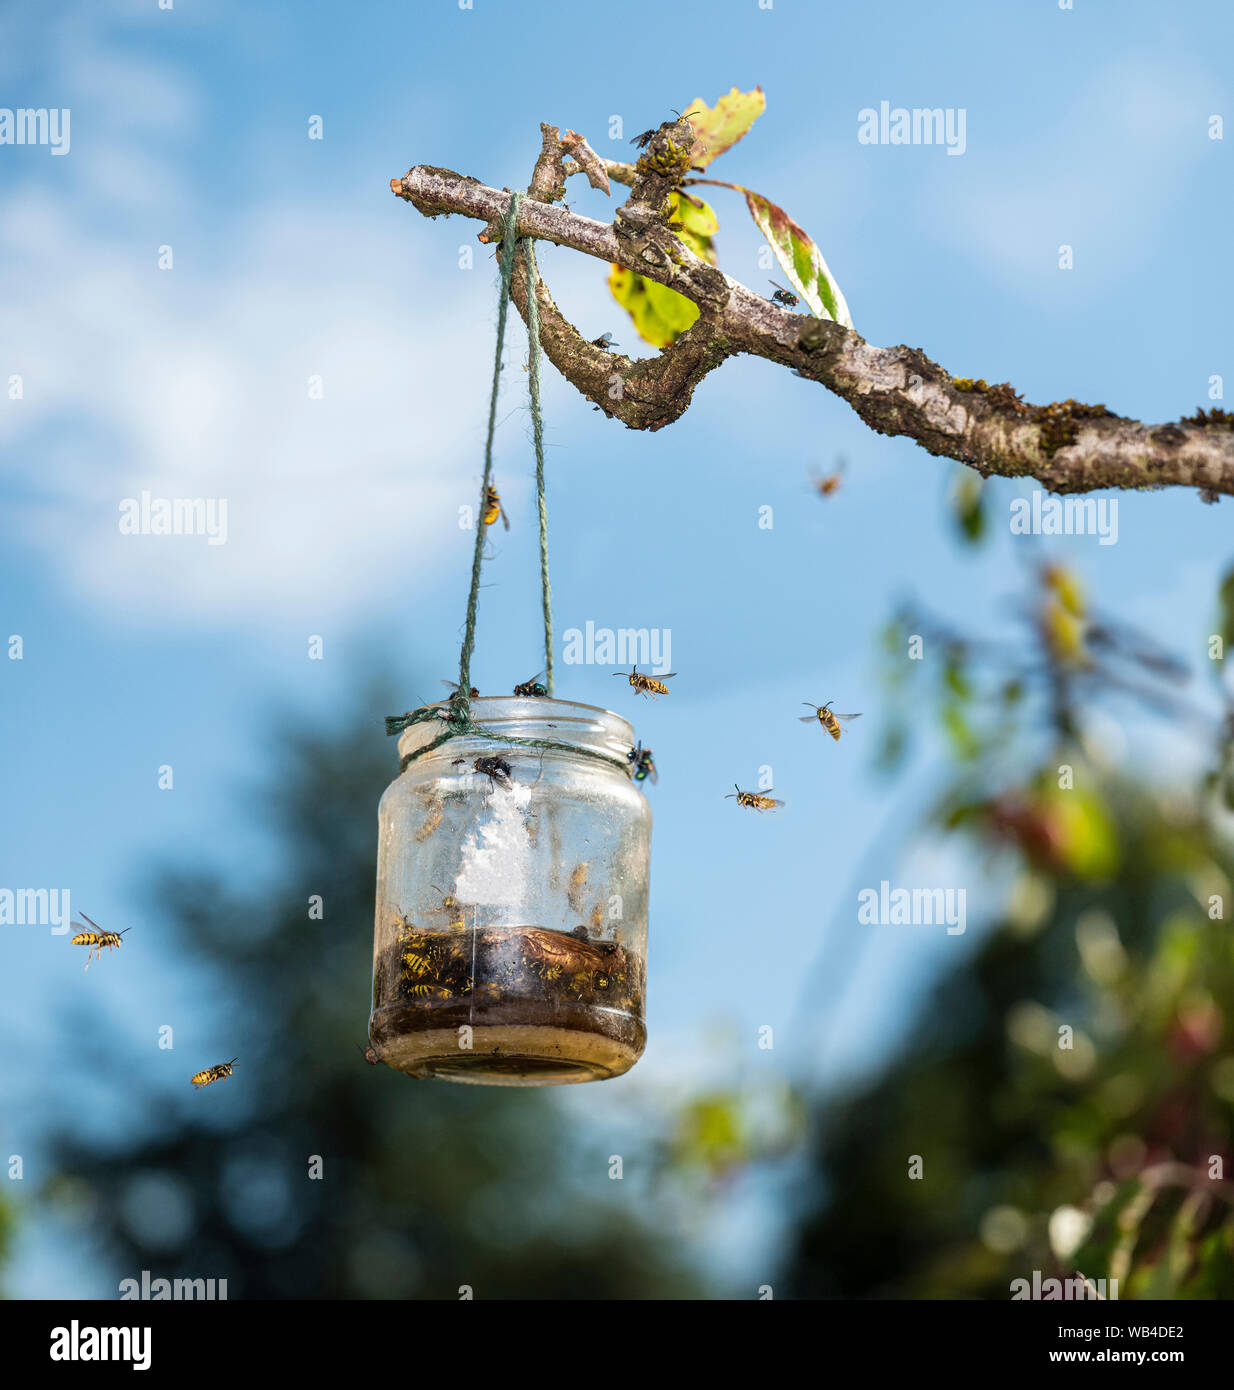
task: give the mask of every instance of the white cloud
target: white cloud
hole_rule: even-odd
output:
[[[475,271],[435,277],[414,264],[419,218],[393,216],[384,199],[360,196],[303,214],[294,185],[278,187],[254,204],[220,208],[213,185],[196,183],[186,156],[172,164],[161,136],[174,128],[188,149],[202,103],[181,79],[148,63],[95,62],[69,54],[72,92],[85,93],[108,125],[92,131],[100,161],[87,160],[76,129],[70,170],[23,166],[24,181],[0,205],[0,284],[8,345],[0,376],[23,375],[24,400],[0,399],[0,424],[17,536],[82,601],[153,623],[184,614],[262,624],[298,612],[330,615],[377,606],[396,580],[429,575],[444,557],[462,555],[456,510],[478,483],[493,315],[491,267],[479,253]],[[197,537],[122,536],[119,503],[145,489],[156,497],[228,498],[229,539],[223,547]],[[425,227],[420,241],[442,265],[453,266],[454,242],[442,248]],[[159,270],[156,253],[165,241],[173,246],[175,269]],[[324,398],[309,399],[309,378],[322,378]],[[507,358],[522,351],[516,327]]]

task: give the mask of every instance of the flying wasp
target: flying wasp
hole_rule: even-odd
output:
[[[197,1073],[191,1078],[191,1084],[196,1088],[201,1088],[221,1079],[232,1076],[234,1063],[239,1059],[233,1058],[228,1062],[222,1063]]]
[[[602,350],[607,351],[614,347],[620,346],[613,339],[611,332],[605,332],[597,338],[591,341],[591,345]]]
[[[636,665],[631,672],[613,672],[614,676],[625,676],[637,694],[642,694],[651,698],[670,693],[664,681],[673,678],[677,673],[671,672],[658,679],[638,672]]]
[[[820,475],[816,471],[811,473],[811,483],[820,496],[825,498],[831,496],[838,491],[843,479],[845,467],[842,461],[837,467],[836,471],[827,475]]]
[[[785,802],[753,792],[743,791],[735,785],[735,793],[726,795],[725,799],[736,799],[739,805],[762,811],[774,810],[783,807]]]
[[[780,286],[776,282],[769,280],[775,291],[771,297],[772,301],[786,308],[795,308],[799,302],[798,296]]]
[[[485,487],[484,513],[483,520],[485,526],[492,525],[500,515],[506,531],[510,530],[510,524],[507,516],[502,507],[497,489],[491,484]]]
[[[842,730],[838,721],[849,722],[860,717],[860,713],[847,714],[833,713],[830,708],[830,701],[825,705],[815,706],[810,702],[802,702],[808,707],[814,710],[814,715],[799,717],[800,721],[810,723],[816,719],[829,734],[837,741],[841,738]]]
[[[648,779],[654,784],[658,781],[657,771],[654,764],[652,750],[642,748],[641,743],[627,753],[627,759],[634,765],[633,778],[636,782]]]
[[[71,939],[71,944],[91,947],[87,957],[86,970],[92,957],[96,955],[101,960],[101,949],[114,950],[122,944],[121,938],[131,927],[119,933],[103,930],[83,913],[84,922],[73,922],[74,926],[85,927],[88,923],[88,929],[84,929]]]
[[[536,677],[515,686],[513,692],[514,696],[527,697],[544,697],[548,694],[546,686],[541,682],[541,678],[546,674],[542,671]]]

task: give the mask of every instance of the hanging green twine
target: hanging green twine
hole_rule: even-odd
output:
[[[554,694],[554,673],[541,392],[540,320],[537,295],[538,273],[532,238],[517,239],[518,210],[524,195],[514,191],[505,217],[500,250],[500,284],[495,355],[480,498],[480,523],[477,530],[459,670],[459,687],[445,708],[428,706],[385,720],[387,736],[398,734],[414,724],[436,719],[444,724],[443,733],[403,758],[401,768],[457,737],[473,737],[507,745],[579,753],[600,759],[630,774],[629,760],[553,740],[527,739],[494,733],[472,720],[470,706],[470,668],[474,647],[485,534],[484,518],[492,475],[493,449],[504,341],[516,253],[522,252],[526,279],[529,356],[528,372],[535,458],[545,659],[545,688],[550,699]]]

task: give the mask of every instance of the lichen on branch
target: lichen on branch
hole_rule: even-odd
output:
[[[605,414],[635,429],[660,429],[684,414],[700,381],[729,357],[742,353],[763,357],[824,386],[848,402],[869,427],[883,434],[908,437],[932,454],[957,460],[988,476],[1032,477],[1055,493],[1190,485],[1209,501],[1234,492],[1234,430],[1225,412],[1201,410],[1179,421],[1150,426],[1071,399],[1040,405],[1027,404],[1008,383],[991,386],[981,379],[956,378],[916,348],[875,346],[839,322],[788,312],[695,255],[671,227],[671,197],[690,176],[694,132],[685,117],[661,124],[633,165],[599,158],[581,135],[542,124],[542,148],[518,216],[518,235],[556,244],[637,273],[680,294],[698,307],[699,319],[656,357],[639,360],[593,345],[560,313],[541,275],[537,294],[544,351],[555,367]],[[461,215],[481,222],[480,241],[498,242],[511,193],[445,169],[419,164],[391,182],[391,190],[426,216]],[[607,194],[613,182],[631,188],[610,224],[577,215],[563,205],[566,179],[580,173]],[[520,260],[511,286],[514,302],[526,320],[527,284]]]

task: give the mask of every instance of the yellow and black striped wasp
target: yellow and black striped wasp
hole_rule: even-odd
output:
[[[497,489],[491,484],[486,486],[484,504],[485,508],[483,520],[485,526],[492,525],[500,517],[506,530],[510,529],[509,519],[503,509]]]
[[[536,677],[516,685],[513,690],[514,696],[527,697],[547,697],[547,688],[542,682],[545,672],[541,671]]]
[[[652,698],[670,693],[664,682],[674,677],[677,673],[671,672],[658,679],[638,672],[636,665],[629,673],[623,672],[614,672],[613,675],[626,677],[637,694],[641,694]]]
[[[442,905],[440,911],[446,913],[448,918],[448,927],[452,930],[461,930],[466,926],[465,909],[467,905],[460,904],[452,893],[444,893],[435,884],[431,885],[442,897]]]
[[[833,713],[830,708],[831,701],[824,705],[816,706],[809,702],[801,702],[815,711],[813,715],[799,717],[800,722],[812,723],[816,719],[827,732],[837,741],[841,738],[842,730],[838,721],[849,722],[861,716],[860,713],[847,714]]]
[[[220,1079],[231,1077],[234,1065],[238,1059],[234,1058],[227,1062],[216,1065],[195,1074],[191,1079],[191,1084],[198,1089],[207,1086]]]
[[[725,799],[736,799],[739,805],[757,810],[761,812],[778,809],[784,806],[785,802],[761,794],[742,790],[735,785],[735,793],[727,794]]]
[[[653,785],[659,780],[653,759],[653,753],[651,749],[644,749],[640,743],[627,753],[627,758],[634,766],[632,777],[637,782],[649,779]]]
[[[82,927],[82,931],[72,937],[71,944],[78,945],[87,945],[90,949],[84,969],[88,970],[90,959],[96,955],[101,960],[101,949],[114,950],[122,944],[121,938],[132,928],[127,928],[122,932],[117,933],[103,930],[82,912],[83,922],[75,922],[71,925]]]

